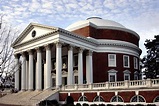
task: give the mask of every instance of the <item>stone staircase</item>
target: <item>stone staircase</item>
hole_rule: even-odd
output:
[[[9,94],[1,98],[0,99],[0,105],[3,104],[10,105],[25,106],[35,106],[42,101],[46,99],[59,91],[55,90],[45,90],[43,91],[28,91],[15,93]]]

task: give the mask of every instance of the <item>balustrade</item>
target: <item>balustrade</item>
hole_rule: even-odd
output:
[[[70,85],[66,85],[62,87],[62,90],[84,90],[99,89],[123,89],[121,88],[125,89],[134,88],[139,88],[144,87],[142,88],[146,87],[144,88],[148,87],[146,88],[151,87],[159,87],[159,79],[147,79],[145,80],[134,80],[130,81],[126,80],[127,81],[110,82],[97,83],[89,84],[80,84]]]

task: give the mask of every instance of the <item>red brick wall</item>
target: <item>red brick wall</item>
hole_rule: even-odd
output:
[[[130,102],[131,98],[135,95],[135,92],[133,91],[129,91],[127,92],[119,92],[118,95],[119,95],[123,98],[124,102]]]
[[[59,101],[65,101],[68,95],[68,93],[59,93]]]
[[[80,93],[70,93],[70,96],[73,97],[74,101],[78,101],[78,99],[83,95]]]
[[[102,96],[105,101],[106,102],[110,102],[111,98],[116,94],[113,92],[100,92],[100,96]]]
[[[158,90],[154,91],[141,91],[140,90],[139,95],[141,95],[145,98],[147,103],[152,103],[155,97],[159,96],[159,90],[157,91]]]
[[[97,95],[97,93],[91,92],[89,93],[84,93],[84,94],[87,98],[89,102],[93,102],[93,100]]]
[[[158,95],[159,97],[159,90],[153,90],[155,91],[151,90],[153,91],[139,91],[139,95],[142,95],[145,99],[147,103],[153,103],[153,101]],[[132,97],[136,95],[135,92],[136,91],[122,91],[124,92],[120,91],[122,92],[118,92],[118,96],[119,94],[123,99],[125,103],[129,103]],[[100,92],[100,94],[99,95],[102,96],[105,102],[110,102],[112,97],[115,96],[115,92]],[[85,91],[84,96],[86,96],[88,100],[88,102],[93,102],[94,99],[97,95],[97,93],[95,92],[86,92]],[[83,95],[79,92],[75,93],[70,93],[70,96],[73,97],[74,101],[76,101],[77,103],[78,99]],[[61,101],[65,101],[68,95],[67,93],[59,93],[59,100]]]
[[[98,39],[106,39],[117,40],[126,41],[134,44],[138,46],[139,44],[139,39],[134,35],[128,32],[118,30],[108,29],[95,29],[95,28],[90,26],[86,26],[86,27],[81,28],[73,31],[73,33],[78,34],[82,36],[88,37],[88,36]]]
[[[93,79],[94,81],[92,82],[96,83],[100,82],[104,82],[108,81],[108,72],[110,69],[114,69],[118,71],[117,74],[117,80],[119,81],[123,81],[124,79],[124,75],[123,71],[127,70],[126,69],[130,71],[131,72],[130,77],[131,80],[135,79],[134,78],[134,70],[135,72],[134,65],[134,56],[130,55],[127,56],[129,56],[130,64],[130,68],[124,68],[123,65],[123,55],[125,54],[116,53],[116,57],[117,61],[116,60],[117,64],[117,67],[108,67],[108,54],[115,54],[113,53],[97,53],[93,52]]]

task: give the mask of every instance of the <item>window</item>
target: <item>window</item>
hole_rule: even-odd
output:
[[[86,96],[81,96],[78,101],[83,102],[87,101],[86,102],[88,101]]]
[[[124,80],[130,80],[130,73],[132,73],[128,70],[124,70],[126,71],[123,71],[124,75]]]
[[[99,96],[96,96],[93,101],[94,102],[104,102],[104,101],[103,97]]]
[[[134,73],[134,80],[138,80],[139,78],[138,79],[139,74],[136,70]]]
[[[108,54],[108,66],[111,67],[116,67],[116,54]]]
[[[117,79],[117,74],[116,76],[117,71],[113,69],[111,70],[109,70],[108,73],[109,82],[115,82]]]
[[[157,96],[154,100],[153,102],[159,102],[159,96]]]
[[[134,69],[138,69],[138,60],[135,56],[134,59]]]
[[[121,96],[117,95],[115,96],[113,96],[110,102],[123,102],[123,100]]]
[[[145,102],[144,96],[143,98],[141,95],[136,95],[132,97],[130,102]]]
[[[110,77],[110,82],[115,82],[116,81],[115,78],[117,76],[113,75],[108,76]]]
[[[129,56],[125,55],[123,57],[123,63],[124,67],[129,68],[130,66],[129,60]]]

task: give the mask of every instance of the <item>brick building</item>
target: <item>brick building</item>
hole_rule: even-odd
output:
[[[72,24],[65,29],[55,27],[32,23],[28,25],[26,29],[22,32],[12,45],[14,49],[15,58],[16,66],[17,64],[15,75],[15,89],[19,90],[18,94],[13,94],[9,96],[6,96],[0,99],[0,103],[3,104],[37,105],[44,100],[51,100],[56,99],[62,103],[66,100],[67,96],[72,96],[76,103],[86,103],[90,104],[94,103],[115,104],[132,104],[141,102],[144,104],[152,103],[157,104],[159,101],[159,92],[158,94],[159,80],[157,79],[152,80],[150,79],[144,80],[140,80],[140,69],[139,65],[141,50],[139,47],[139,41],[140,37],[137,33],[131,30],[116,22],[109,20],[105,20],[98,17],[92,17],[85,20],[76,22]],[[6,98],[10,98],[10,103],[6,102]],[[147,95],[153,95],[150,97]],[[25,102],[23,102],[25,98]]]

